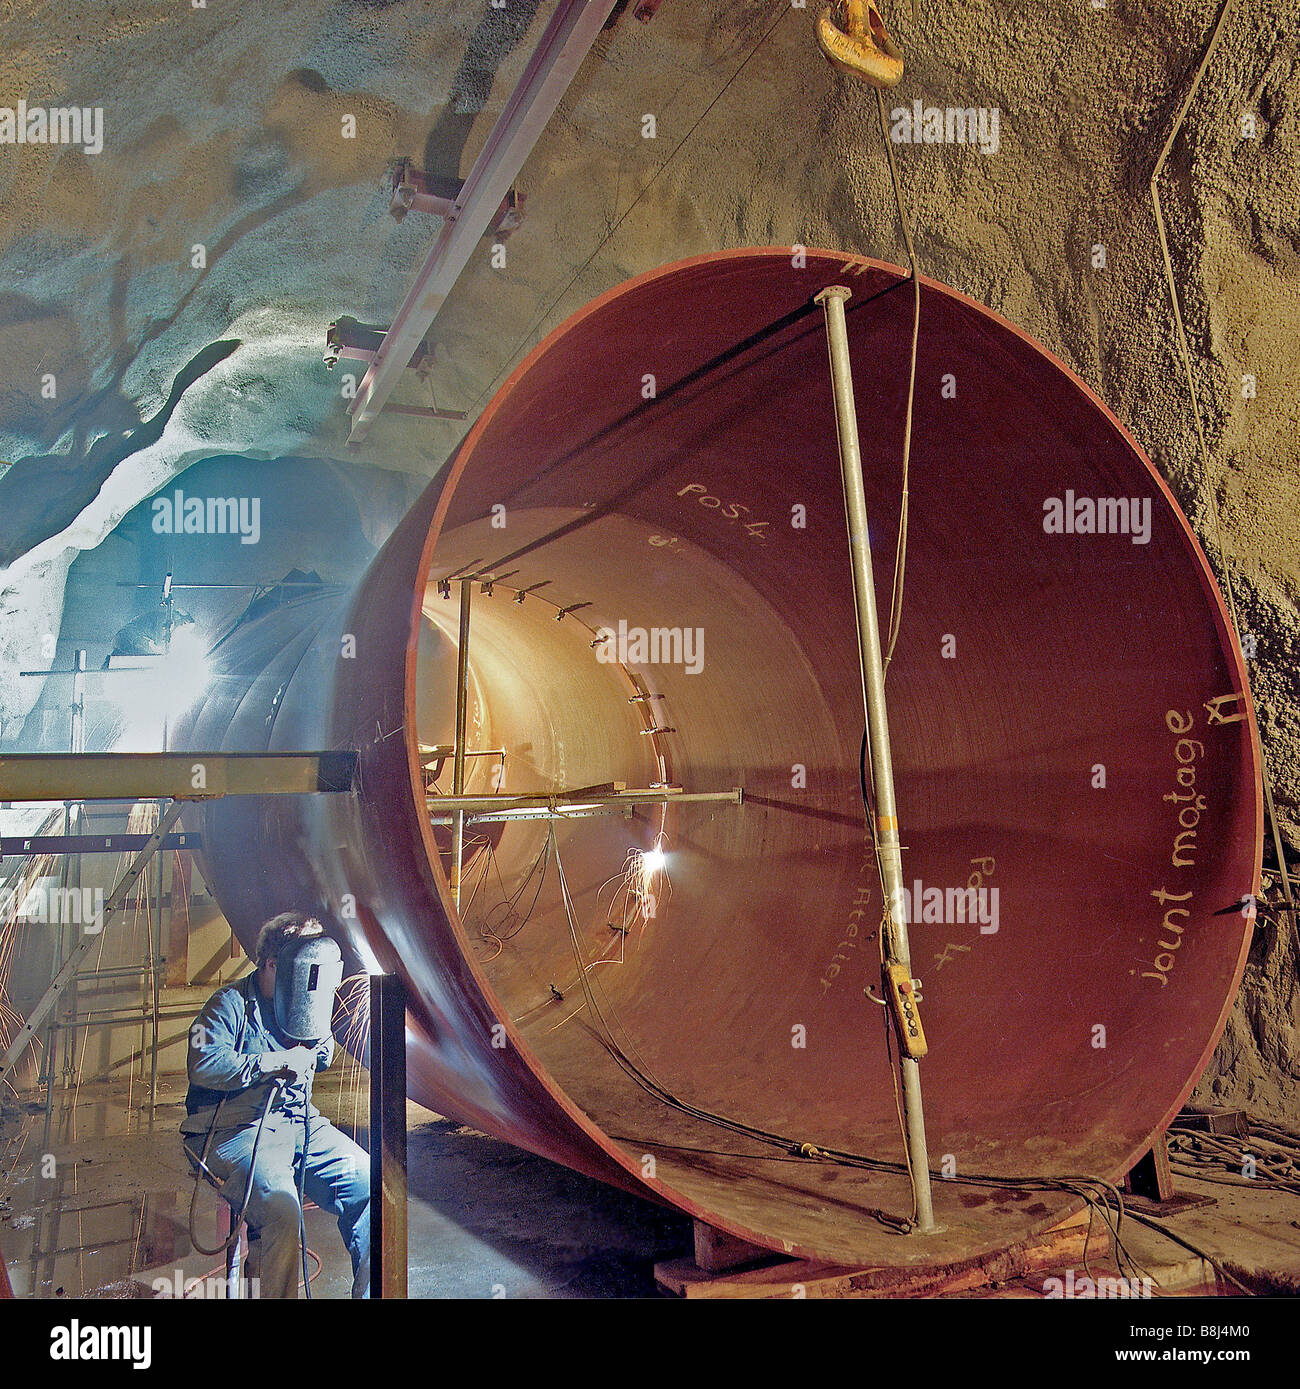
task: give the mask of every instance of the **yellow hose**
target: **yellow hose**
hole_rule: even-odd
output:
[[[818,44],[833,66],[849,75],[856,76],[879,88],[893,87],[901,80],[904,67],[902,53],[894,43],[873,0],[841,0],[823,9],[817,20],[816,31]],[[836,22],[837,16],[843,16],[843,29]]]

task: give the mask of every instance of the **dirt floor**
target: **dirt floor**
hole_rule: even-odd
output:
[[[17,1295],[45,1298],[144,1298],[162,1296],[221,1297],[221,1260],[195,1253],[187,1231],[193,1177],[176,1140],[184,1090],[179,1076],[162,1077],[152,1131],[136,1091],[129,1109],[126,1087],[98,1082],[84,1085],[74,1101],[58,1096],[47,1131],[44,1105],[38,1100],[7,1107],[0,1121],[0,1245]],[[693,1249],[691,1221],[410,1105],[408,1111],[410,1168],[409,1291],[412,1298],[639,1298],[659,1296],[654,1265],[683,1258]],[[1168,1230],[1211,1256],[1257,1294],[1295,1294],[1300,1288],[1300,1195],[1178,1177],[1178,1191],[1211,1197],[1215,1204],[1191,1208],[1164,1220]],[[1122,1230],[1125,1249],[1152,1285],[1136,1296],[1237,1296],[1240,1292],[1191,1252],[1129,1219]],[[351,1283],[350,1266],[332,1219],[312,1206],[306,1220],[315,1297],[347,1298]],[[1065,1264],[954,1296],[1045,1297],[1068,1270]],[[1084,1257],[1072,1260],[1074,1279],[1122,1276],[1106,1231],[1098,1219]],[[348,1128],[357,1098],[342,1077],[326,1075],[317,1082],[320,1108]],[[204,1244],[216,1243],[218,1198],[205,1186],[198,1201],[198,1229]]]
[[[0,145],[0,321],[5,326],[6,369],[0,407],[0,744],[19,735],[42,683],[16,674],[40,666],[42,633],[58,632],[68,566],[153,491],[212,454],[325,459],[358,506],[367,540],[380,544],[422,481],[438,472],[469,424],[385,416],[361,450],[348,450],[343,375],[321,365],[325,327],[340,314],[387,323],[438,229],[437,218],[390,216],[383,179],[397,157],[449,178],[467,174],[551,11],[541,0],[514,0],[504,9],[435,0],[380,5],[304,0],[235,8],[135,4],[109,7],[87,35],[80,11],[20,0],[0,13],[0,75],[11,89],[103,108],[103,148]],[[893,0],[883,13],[906,56],[905,78],[886,100],[999,111],[997,152],[950,144],[898,144],[899,179],[921,271],[973,294],[1055,351],[1114,408],[1169,481],[1238,607],[1284,836],[1300,858],[1300,440],[1294,382],[1300,374],[1300,214],[1297,10],[1290,0],[1228,0],[1221,37],[1162,173],[1161,198],[1209,459],[1203,459],[1148,184],[1222,11],[1204,0],[1164,0],[1141,6],[990,0],[955,6]],[[434,376],[399,388],[402,399],[478,412],[528,347],[571,312],[625,278],[683,256],[746,244],[822,245],[897,261],[905,258],[873,92],[830,69],[812,41],[816,9],[776,0],[665,3],[650,24],[623,17],[602,36],[525,167],[526,222],[507,242],[504,266],[472,265],[438,317]],[[1273,913],[1201,1098],[1293,1114],[1299,1065],[1293,925]]]
[[[47,1139],[44,1105],[38,1101],[6,1110],[0,1124],[0,1247],[18,1297],[151,1297],[158,1279],[193,1296],[219,1295],[221,1259],[194,1253],[187,1230],[193,1178],[177,1137],[184,1091],[181,1077],[162,1077],[152,1131],[146,1110],[128,1109],[126,1087],[96,1083],[83,1086],[74,1105],[57,1102]],[[689,1221],[409,1105],[409,1294],[416,1298],[636,1297],[654,1295],[653,1264],[690,1247]],[[314,1297],[349,1297],[351,1269],[334,1221],[314,1206],[307,1211],[307,1245],[321,1264],[312,1279]],[[366,1143],[366,1129],[349,1124],[355,1098],[338,1077],[320,1076],[315,1098],[322,1111]],[[200,1191],[196,1225],[203,1244],[216,1244],[219,1199],[206,1185]]]

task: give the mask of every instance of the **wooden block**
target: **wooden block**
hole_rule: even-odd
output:
[[[1249,1137],[1247,1114],[1242,1110],[1220,1109],[1210,1109],[1202,1111],[1182,1111],[1175,1122],[1179,1127],[1198,1130],[1217,1135],[1236,1136],[1245,1139]]]
[[[773,1250],[754,1244],[716,1229],[699,1220],[694,1220],[694,1240],[695,1262],[699,1269],[708,1273],[723,1272],[760,1259],[773,1257]]]

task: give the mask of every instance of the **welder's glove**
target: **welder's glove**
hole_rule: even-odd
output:
[[[314,1049],[306,1046],[299,1046],[288,1050],[264,1053],[261,1058],[260,1069],[264,1076],[280,1075],[295,1083],[303,1081],[313,1072],[316,1061],[316,1053]]]

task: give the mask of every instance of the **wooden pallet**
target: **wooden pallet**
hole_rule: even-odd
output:
[[[695,1221],[695,1257],[657,1263],[653,1272],[660,1288],[670,1295],[693,1299],[886,1298],[951,1295],[1006,1282],[1081,1260],[1088,1237],[1088,1216],[1085,1210],[1038,1236],[1008,1249],[938,1269],[920,1271],[894,1267],[847,1268],[805,1259],[787,1259]],[[1091,1252],[1098,1255],[1099,1237],[1094,1229]]]

